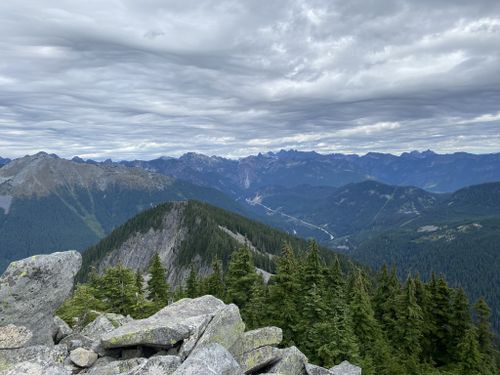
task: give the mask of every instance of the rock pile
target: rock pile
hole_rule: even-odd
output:
[[[15,273],[10,267],[0,280],[0,294],[21,305],[0,308],[0,321],[9,323],[0,327],[0,375],[69,375],[73,374],[100,375],[234,375],[257,374],[308,375],[361,375],[361,369],[348,363],[344,363],[329,370],[309,364],[307,358],[295,347],[283,349],[277,348],[282,339],[282,330],[276,327],[268,327],[246,332],[238,309],[234,304],[227,305],[218,299],[209,295],[194,299],[184,299],[166,307],[147,319],[137,320],[114,314],[102,314],[79,332],[75,332],[60,319],[53,316],[54,310],[69,293],[66,282],[71,286],[75,272],[73,265],[79,266],[79,255],[72,253],[55,253],[43,259],[43,264],[56,264],[61,256],[73,267],[70,272],[52,269],[54,281],[47,275],[50,267],[39,267],[44,279],[53,281],[46,287],[53,296],[48,307],[41,297],[30,306],[33,315],[37,317],[37,322],[26,320],[27,313],[22,314],[23,319],[18,322],[9,314],[28,306],[21,296],[24,288],[32,288],[31,283],[23,279],[37,274],[36,258],[20,262],[14,267]],[[47,339],[47,327],[36,326],[41,321],[51,328],[50,343]],[[14,290],[20,295],[14,296],[8,293]],[[29,272],[25,273],[24,265],[29,265]],[[35,282],[33,288],[38,288]]]

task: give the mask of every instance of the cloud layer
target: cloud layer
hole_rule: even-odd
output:
[[[320,152],[404,151],[429,148],[444,152],[459,150],[477,152],[500,151],[500,3],[496,0],[420,0],[320,0],[298,1],[148,0],[73,1],[20,0],[0,2],[0,155],[17,156],[43,149],[63,155],[99,158],[149,158],[192,151],[235,157],[280,148],[313,149]]]

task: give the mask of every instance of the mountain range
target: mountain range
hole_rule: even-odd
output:
[[[77,158],[70,160],[43,153],[12,160],[0,168],[0,270],[11,261],[34,254],[66,249],[87,250],[88,263],[102,268],[121,259],[124,263],[131,262],[138,268],[143,268],[149,259],[140,249],[162,252],[165,261],[175,254],[171,264],[180,269],[172,274],[174,284],[188,272],[188,263],[194,261],[201,272],[206,271],[213,255],[226,259],[242,238],[249,238],[248,223],[232,228],[232,221],[242,223],[243,217],[261,221],[259,232],[269,233],[267,242],[275,251],[284,237],[289,241],[312,237],[325,246],[369,266],[377,267],[384,263],[397,265],[401,278],[409,272],[419,272],[424,279],[432,272],[444,273],[452,285],[464,287],[471,298],[485,295],[493,310],[494,327],[500,329],[500,300],[498,293],[500,262],[498,248],[500,237],[500,182],[500,158],[500,154],[476,155],[461,153],[441,155],[429,151],[405,153],[400,156],[370,153],[364,156],[334,154],[323,155],[313,152],[281,151],[234,160],[191,153],[178,158],[164,158],[148,161],[99,162]],[[155,234],[159,229],[139,215],[132,227],[138,226],[137,237],[123,236],[122,225],[139,213],[162,203],[192,199],[206,202],[225,210],[223,214],[200,203],[171,203],[161,209],[168,224],[158,238]],[[259,261],[262,269],[270,271],[272,266],[263,260],[270,254],[251,241],[262,257]],[[276,232],[263,223],[289,233]],[[223,224],[218,220],[226,216]]]
[[[283,151],[275,153],[271,152],[246,157],[236,160],[193,153],[188,153],[178,158],[164,157],[148,161],[123,161],[119,164],[139,167],[199,184],[216,188],[232,195],[248,195],[261,188],[274,185],[293,186],[304,184],[315,186],[331,186],[338,187],[351,183],[374,180],[391,185],[418,187],[435,193],[452,192],[467,186],[489,182],[500,181],[500,153],[479,155],[466,153],[438,154],[431,151],[403,153],[399,156],[380,153],[369,153],[363,156],[344,154],[320,154],[315,152]]]

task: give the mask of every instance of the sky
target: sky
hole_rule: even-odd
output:
[[[500,152],[500,0],[312,0],[308,1],[168,0],[17,0],[0,2],[0,157],[15,157],[43,150],[67,157],[78,156],[99,159],[149,159],[165,155],[176,156],[190,151],[232,157],[282,149],[314,150],[321,153],[339,152],[363,154],[370,151],[400,153],[404,151],[432,149],[439,152],[465,151],[479,153]]]

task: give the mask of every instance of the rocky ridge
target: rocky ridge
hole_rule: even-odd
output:
[[[138,320],[114,314],[102,313],[92,322],[83,328],[72,330],[63,320],[53,316],[55,309],[67,296],[73,284],[73,278],[80,265],[81,258],[77,252],[65,252],[26,259],[10,266],[0,280],[0,292],[2,296],[11,298],[8,309],[2,304],[0,311],[0,375],[68,375],[72,374],[105,375],[233,375],[256,374],[309,375],[361,375],[361,369],[348,363],[343,363],[329,370],[308,363],[307,357],[296,348],[277,348],[282,339],[282,330],[277,327],[267,327],[245,332],[245,325],[235,304],[227,304],[210,295],[194,299],[183,299],[167,306],[149,318]],[[25,318],[16,320],[12,312],[27,308],[35,319]],[[32,305],[25,305],[35,292],[39,297]],[[63,261],[70,264],[68,271],[58,263]],[[46,280],[45,288],[40,288],[40,280]],[[46,335],[50,326],[50,337]]]

